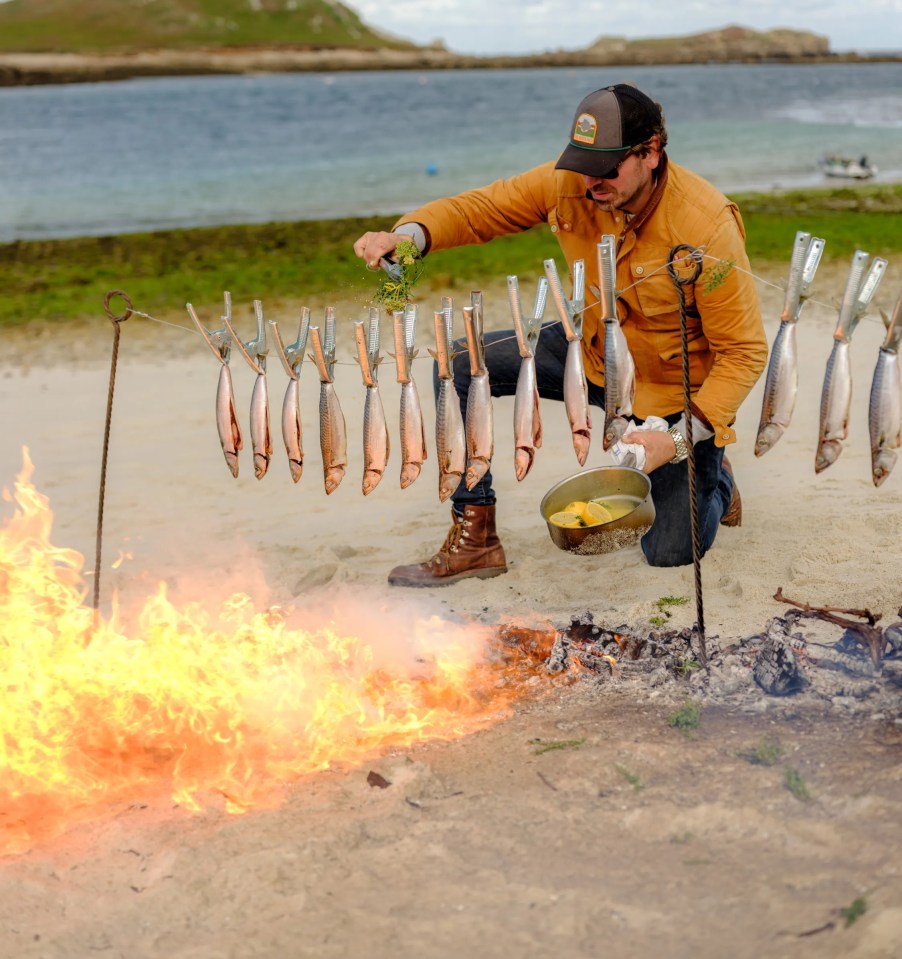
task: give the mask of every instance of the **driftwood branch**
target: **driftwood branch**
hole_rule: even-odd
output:
[[[882,618],[882,614],[875,614],[868,610],[848,609],[832,607],[818,607],[795,601],[783,595],[782,587],[778,587],[773,599],[799,609],[808,616],[830,622],[847,630],[867,648],[876,669],[881,669],[886,642],[882,629],[875,625]],[[868,620],[866,624],[846,617],[854,616]]]
[[[827,606],[818,607],[792,600],[785,596],[782,591],[782,587],[779,587],[773,598],[777,601],[791,605],[808,612],[815,612],[819,614],[832,614],[836,613],[859,617],[866,620],[870,626],[874,626],[882,618],[882,614],[875,614],[867,609],[851,609]],[[850,625],[848,621],[842,621],[839,625]]]

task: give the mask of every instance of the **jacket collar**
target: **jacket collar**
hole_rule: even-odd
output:
[[[667,183],[669,171],[668,169],[669,163],[666,152],[661,150],[661,161],[656,171],[657,180],[654,189],[645,206],[634,216],[627,223],[624,233],[631,231],[636,233],[655,211],[660,202]]]

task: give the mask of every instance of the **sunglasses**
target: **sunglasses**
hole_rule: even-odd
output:
[[[640,150],[636,149],[631,149],[617,165],[616,165],[611,172],[598,178],[608,180],[616,179],[619,177],[623,164],[627,162],[631,157],[640,155]]]

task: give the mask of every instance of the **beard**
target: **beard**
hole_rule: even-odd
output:
[[[614,190],[605,191],[606,195],[604,199],[600,199],[595,196],[591,190],[586,190],[586,198],[590,200],[601,210],[605,212],[611,212],[624,209],[635,197],[639,191],[638,190],[628,193],[624,193]]]

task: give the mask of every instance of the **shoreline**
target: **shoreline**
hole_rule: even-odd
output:
[[[866,56],[857,53],[729,57],[702,60],[688,52],[657,59],[627,53],[602,53],[593,50],[555,51],[519,56],[481,56],[457,54],[439,47],[426,47],[412,50],[341,48],[299,49],[249,48],[244,49],[154,50],[128,54],[25,53],[0,53],[0,87],[8,87],[96,82],[156,77],[253,74],[258,73],[415,70],[533,69],[538,68],[675,66],[743,64],[748,65],[776,65],[873,64],[902,62],[902,57],[885,54]]]

